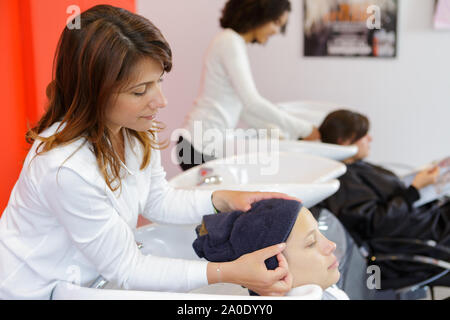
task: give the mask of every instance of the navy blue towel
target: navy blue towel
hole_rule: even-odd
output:
[[[196,228],[197,238],[193,243],[193,248],[198,256],[212,262],[223,262],[232,261],[245,254],[253,252],[260,249],[286,241],[294,225],[302,205],[300,202],[294,200],[274,199],[267,199],[253,204],[251,209],[247,212],[238,211],[208,215],[203,217],[203,223]],[[278,268],[278,262],[276,256],[266,259],[265,263],[268,269],[271,270]]]

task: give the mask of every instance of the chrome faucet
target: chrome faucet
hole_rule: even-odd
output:
[[[221,184],[223,180],[222,176],[217,175],[213,175],[214,170],[212,168],[204,167],[199,170],[199,177],[198,181],[197,186],[208,185],[217,184]]]

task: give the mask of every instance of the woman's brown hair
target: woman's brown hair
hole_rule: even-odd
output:
[[[230,28],[239,33],[245,33],[261,26],[269,22],[275,21],[281,17],[286,12],[291,12],[291,5],[289,0],[228,0],[222,12],[222,16],[220,22],[222,28]],[[282,26],[281,32],[285,33],[286,26]]]
[[[322,142],[334,144],[340,144],[345,141],[350,141],[351,145],[363,137],[368,133],[370,124],[367,117],[359,113],[343,109],[329,113],[319,128]]]
[[[27,141],[32,144],[36,139],[41,141],[36,151],[37,155],[82,138],[91,144],[99,167],[109,188],[114,191],[120,187],[120,174],[121,162],[118,156],[111,147],[110,134],[105,124],[105,112],[114,92],[120,92],[131,80],[133,67],[143,58],[150,58],[160,62],[165,72],[170,72],[172,65],[172,55],[170,47],[158,28],[145,18],[123,9],[106,5],[98,5],[80,14],[81,28],[73,29],[65,28],[59,40],[53,67],[53,81],[47,86],[47,94],[49,101],[47,110],[36,126],[27,132]],[[127,134],[136,137],[143,147],[144,153],[141,170],[150,165],[151,149],[161,149],[161,144],[156,141],[156,132],[162,130],[162,125],[156,122],[153,128],[145,132],[139,132],[125,128]],[[61,122],[56,133],[48,137],[43,137],[39,134],[57,122]],[[119,182],[115,187],[111,186],[114,181]]]

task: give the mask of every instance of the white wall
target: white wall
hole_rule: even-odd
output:
[[[295,100],[308,100],[333,101],[344,106],[350,106],[367,115],[372,123],[371,133],[374,138],[370,160],[377,162],[397,162],[418,166],[436,158],[450,155],[450,63],[450,32],[432,30],[433,0],[400,0],[398,55],[396,59],[342,58],[302,58],[303,47],[301,19],[303,15],[302,0],[291,0],[293,6],[287,35],[273,37],[266,46],[250,46],[249,53],[255,79],[260,92],[267,98],[275,102]],[[174,50],[174,69],[166,78],[164,85],[169,104],[159,117],[168,127],[163,137],[168,138],[172,130],[180,127],[198,92],[203,55],[212,37],[220,30],[218,20],[225,0],[138,0],[138,12],[153,21],[162,31]],[[170,178],[182,171],[170,159],[170,149],[163,152],[163,162]]]

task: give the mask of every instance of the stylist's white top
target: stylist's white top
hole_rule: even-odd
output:
[[[293,139],[310,135],[313,127],[309,122],[293,117],[262,97],[257,90],[252,75],[245,40],[232,29],[225,29],[216,36],[209,47],[205,59],[200,94],[194,105],[193,109],[187,116],[184,127],[188,132],[180,133],[186,140],[190,141],[196,150],[204,152],[203,138],[194,135],[195,121],[202,121],[203,135],[207,129],[220,130],[224,135],[226,129],[232,129],[236,128],[241,117],[251,127],[257,129],[264,129],[279,128],[284,136]]]
[[[20,176],[13,190],[8,204],[0,220],[0,299],[50,299],[52,290],[58,281],[64,280],[87,286],[100,274],[106,279],[126,289],[184,292],[207,284],[206,261],[187,261],[143,255],[137,248],[133,234],[139,213],[154,222],[177,223],[199,223],[203,215],[214,212],[211,202],[211,192],[174,190],[167,183],[160,159],[160,151],[152,150],[151,163],[145,170],[139,170],[142,158],[142,146],[136,139],[125,137],[126,166],[122,167],[126,178],[122,179],[122,191],[112,192],[107,186],[98,168],[95,157],[88,144],[82,139],[33,158],[38,142],[34,144],[26,159]],[[48,136],[55,132],[57,123],[41,135]]]

